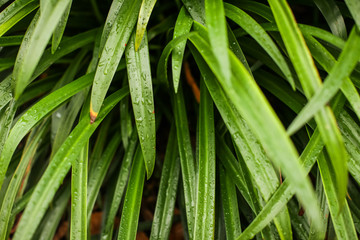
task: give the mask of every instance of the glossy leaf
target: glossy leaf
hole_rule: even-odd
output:
[[[128,89],[125,88],[120,90],[108,97],[104,104],[104,107],[99,116],[99,120],[93,124],[90,123],[88,118],[83,118],[67,139],[51,161],[50,165],[46,170],[36,187],[18,225],[20,230],[16,232],[14,239],[30,239],[55,194],[55,192],[59,187],[70,168],[72,163],[75,161],[84,145],[88,140],[97,127],[106,116],[121,99],[128,94]]]
[[[314,95],[316,90],[321,86],[321,80],[312,58],[306,45],[303,37],[290,10],[289,6],[285,0],[276,1],[272,0],[269,0],[269,3],[279,28],[280,33],[298,76],[305,94],[309,100]],[[329,107],[325,107],[314,117],[317,123],[324,142],[327,148],[332,164],[338,171],[336,173],[338,194],[341,205],[344,200],[346,194],[347,176],[347,167],[346,169],[347,155],[346,150],[340,133],[336,125],[336,121],[332,111]]]
[[[176,46],[174,48],[172,54],[172,70],[173,84],[175,92],[176,94],[178,89],[180,78],[183,59],[186,43],[186,39],[184,39],[184,41]],[[188,34],[189,33],[193,23],[192,19],[184,7],[180,10],[177,20],[176,21],[176,22],[174,30],[174,39],[184,34]]]
[[[256,21],[243,11],[241,9],[234,6],[230,4],[224,4],[226,16],[235,22],[257,41],[272,58],[276,63],[281,70],[292,87],[295,89],[295,84],[290,70],[284,58],[279,50],[273,41],[270,37],[265,31]]]
[[[128,184],[124,201],[124,203],[119,230],[118,239],[135,239],[138,226],[139,215],[145,177],[145,165],[142,156],[142,151],[139,145],[135,153],[133,164],[131,170]]]
[[[124,194],[130,173],[131,166],[134,156],[138,141],[137,131],[134,129],[129,142],[128,146],[125,151],[125,154],[122,161],[119,173],[117,177],[116,186],[115,184],[114,194],[111,199],[110,202],[109,212],[108,216],[105,220],[104,226],[101,233],[101,239],[112,239],[112,231],[115,217],[117,213]]]
[[[355,27],[350,35],[349,39],[346,44],[341,55],[340,55],[338,60],[331,69],[331,72],[328,68],[329,76],[325,80],[325,82],[321,89],[318,89],[315,94],[310,101],[299,114],[291,124],[288,129],[288,131],[290,134],[294,132],[298,129],[316,113],[334,96],[341,86],[346,79],[351,73],[357,63],[359,59],[360,51],[360,33]]]
[[[168,140],[166,153],[164,161],[157,200],[155,209],[154,218],[152,225],[150,239],[152,240],[159,239],[168,239],[170,233],[174,210],[179,177],[180,173],[180,166],[178,146],[177,142],[175,125],[174,124],[171,128]]]
[[[214,119],[213,102],[204,82],[205,81],[201,81],[201,92],[199,116],[199,168],[198,172],[196,204],[195,209],[196,209],[194,227],[194,234],[193,239],[214,239],[215,205],[215,186],[216,178],[215,171],[216,167],[215,160],[215,138]]]
[[[139,139],[144,158],[145,166],[148,180],[151,177],[155,163],[155,148],[156,142],[155,137],[156,133],[155,124],[155,115],[153,95],[151,74],[150,65],[149,52],[147,42],[147,37],[145,36],[138,51],[135,51],[135,34],[133,34],[126,50],[126,56],[127,68],[130,92],[136,125],[138,131]]]
[[[112,26],[103,48],[101,54],[95,75],[91,95],[90,117],[92,122],[94,122],[100,109],[116,70],[132,32],[135,25],[141,2],[140,0],[125,0],[121,6]],[[101,43],[100,48],[101,50]]]
[[[0,164],[1,168],[0,175],[0,184],[3,181],[8,165],[17,146],[25,135],[38,123],[45,117],[53,111],[60,105],[72,96],[86,87],[90,86],[93,74],[88,74],[71,83],[56,91],[50,94],[46,97],[30,108],[16,123],[12,129],[2,151],[0,159]]]
[[[156,0],[143,0],[140,9],[137,24],[136,30],[135,43],[135,51],[139,51],[138,50],[141,45],[142,40],[143,40],[147,25],[149,21],[150,17],[151,14],[156,2]]]
[[[54,30],[62,15],[69,3],[69,0],[61,0],[49,3],[42,13],[42,14],[37,13],[34,18],[25,35],[18,54],[14,68],[13,76],[14,78],[14,95],[17,100],[28,85],[38,63]]]

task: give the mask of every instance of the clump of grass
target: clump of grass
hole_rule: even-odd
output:
[[[35,0],[0,0],[0,239],[51,239],[65,235],[71,239],[133,239],[140,233],[152,239],[168,239],[172,229],[180,223],[184,239],[357,239],[360,232],[360,187],[360,125],[359,69],[360,43],[360,3],[355,0],[338,1],[332,0],[297,1],[273,0],[266,1],[228,0],[181,1],[127,0],[100,1],[70,0],[49,1]],[[101,215],[100,231],[95,232],[94,222]]]

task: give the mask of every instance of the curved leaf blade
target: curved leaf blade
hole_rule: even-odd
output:
[[[103,108],[99,115],[99,119],[95,124],[90,124],[89,119],[85,117],[81,120],[55,155],[36,187],[25,210],[19,223],[19,227],[14,236],[15,240],[21,239],[22,240],[27,240],[31,238],[36,228],[44,214],[61,183],[73,163],[79,155],[81,149],[91,136],[101,122],[119,101],[129,93],[127,87],[119,90],[107,98]]]
[[[3,150],[0,157],[0,185],[2,184],[8,165],[17,146],[26,134],[37,124],[45,117],[53,111],[72,96],[90,85],[94,74],[88,74],[72,82],[45,97],[33,106],[19,119],[10,132],[9,136],[5,143]]]
[[[90,114],[91,122],[94,122],[100,109],[109,87],[118,65],[123,54],[127,43],[130,37],[136,22],[141,2],[140,0],[124,0],[111,28],[111,30],[106,40],[106,42],[102,50],[98,65],[96,69],[91,95]]]
[[[135,239],[138,225],[139,216],[145,177],[145,165],[142,156],[142,152],[140,147],[138,145],[134,158],[133,165],[131,171],[124,201],[124,205],[121,217],[121,220],[119,228],[118,240]]]
[[[126,50],[126,61],[130,92],[137,130],[138,130],[139,139],[143,155],[147,176],[148,180],[151,176],[155,165],[156,141],[155,136],[156,138],[155,116],[153,95],[149,53],[147,38],[145,35],[138,52],[135,49],[135,35],[134,33],[130,39],[129,44]]]
[[[143,39],[149,19],[156,2],[156,0],[143,0],[140,9],[137,24],[136,30],[135,43],[135,51],[138,51],[139,48]]]

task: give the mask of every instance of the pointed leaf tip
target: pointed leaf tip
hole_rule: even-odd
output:
[[[90,124],[93,124],[95,121],[97,117],[98,113],[94,112],[92,108],[92,106],[90,106]]]

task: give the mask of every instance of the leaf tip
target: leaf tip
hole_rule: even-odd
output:
[[[90,108],[90,124],[93,124],[95,121],[97,117],[98,113],[93,110],[91,105]]]

